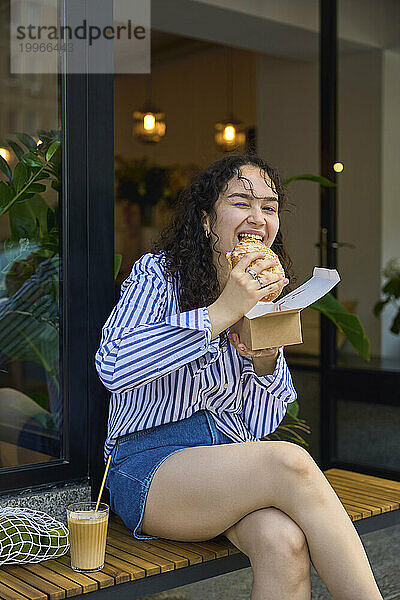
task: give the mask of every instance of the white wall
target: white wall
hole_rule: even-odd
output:
[[[381,235],[382,194],[381,185],[381,51],[373,51],[339,57],[338,98],[338,159],[344,163],[344,172],[337,177],[338,241],[355,244],[355,249],[343,248],[338,250],[338,269],[343,279],[338,291],[338,299],[350,298],[358,301],[356,312],[359,316],[371,343],[371,354],[380,355],[380,322],[372,313],[373,307],[380,297]],[[346,351],[353,352],[349,343]]]
[[[400,154],[400,50],[384,51],[382,58],[382,152],[381,156],[382,186],[381,258],[381,267],[383,268],[389,259],[395,257],[400,258],[400,181],[399,176]],[[400,357],[400,336],[390,332],[390,327],[397,310],[392,304],[383,310],[381,324],[382,345],[381,352],[384,357]],[[386,279],[382,278],[382,285]]]
[[[280,170],[285,178],[302,173],[319,173],[319,108],[318,75],[317,65],[302,62],[257,55],[257,134],[258,152]],[[283,216],[281,225],[283,235],[287,234],[288,246],[294,265],[295,274],[298,278],[297,285],[301,284],[312,275],[313,267],[319,264],[319,250],[314,245],[319,239],[319,186],[310,182],[299,182],[289,184],[290,202],[295,206],[290,206],[291,213]]]

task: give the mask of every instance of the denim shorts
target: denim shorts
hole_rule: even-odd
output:
[[[110,493],[110,504],[111,510],[120,516],[128,528],[136,539],[159,539],[158,536],[150,536],[141,532],[141,523],[143,516],[147,494],[155,471],[165,459],[180,450],[197,446],[212,445],[235,442],[218,430],[210,412],[206,410],[201,410],[196,412],[188,418],[138,431],[118,438],[116,444],[111,453],[112,457],[108,474],[106,486]]]

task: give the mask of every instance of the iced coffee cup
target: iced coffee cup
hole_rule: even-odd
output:
[[[77,502],[67,506],[67,514],[70,542],[71,566],[72,569],[79,572],[91,572],[101,570],[104,566],[104,562],[109,511],[108,504],[100,503],[96,512],[95,510],[96,502]]]

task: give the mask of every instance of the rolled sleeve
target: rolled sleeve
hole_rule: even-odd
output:
[[[294,388],[291,375],[284,356],[284,349],[282,345],[279,350],[274,373],[263,376],[258,376],[255,371],[252,359],[248,357],[244,357],[244,365],[242,375],[250,377],[252,385],[262,389],[275,397],[285,401],[287,404],[297,400],[297,394]]]
[[[180,313],[166,315],[167,301],[167,286],[160,268],[151,254],[146,254],[136,262],[119,302],[112,312],[103,329],[101,342],[95,358],[96,369],[105,387],[113,392],[119,393],[142,386],[179,368],[206,353],[211,345],[212,328],[207,309],[204,307]]]

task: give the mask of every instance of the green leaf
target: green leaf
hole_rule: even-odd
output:
[[[47,411],[49,411],[50,410],[49,405],[49,400],[47,395],[41,392],[33,392],[29,394],[26,394],[33,400],[42,408]]]
[[[14,192],[10,186],[3,181],[0,181],[0,216],[4,213],[6,208],[14,196]]]
[[[58,141],[54,141],[56,142],[53,142],[47,151],[46,156],[46,161],[49,161],[55,153],[56,153],[60,146],[60,142]]]
[[[46,185],[37,183],[34,183],[30,185],[27,191],[29,192],[33,192],[38,193],[45,192],[47,188],[46,189]]]
[[[0,155],[0,170],[6,175],[9,180],[10,182],[12,178],[12,172],[6,160]]]
[[[16,166],[13,174],[12,183],[16,191],[19,192],[27,183],[29,179],[30,175],[30,170],[28,166],[22,162],[19,162]]]
[[[60,192],[60,183],[57,181],[53,180],[51,184],[51,188],[58,192]]]
[[[400,334],[400,309],[393,321],[391,326],[390,331],[395,334],[398,335]]]
[[[299,174],[301,175],[294,176],[289,178],[284,181],[284,184],[287,185],[293,181],[300,180],[312,181],[319,184],[324,187],[336,187],[336,184],[326,178],[322,176],[311,174]]]
[[[374,317],[379,317],[384,307],[390,300],[389,298],[388,298],[383,301],[379,301],[374,305],[373,310],[373,314],[376,316]]]
[[[20,159],[21,161],[23,154],[24,156],[24,150],[15,142],[13,140],[7,139],[7,142],[14,152],[19,161]]]
[[[15,137],[17,137],[22,144],[29,150],[37,150],[37,144],[36,140],[27,134],[25,133],[15,133]]]
[[[122,260],[122,255],[117,254],[114,258],[114,278],[116,279],[117,276],[120,269],[121,264]]]
[[[291,414],[290,415],[297,418],[298,417],[299,409],[298,401],[297,400],[294,402],[288,403],[287,407],[287,411]]]
[[[33,167],[41,167],[43,166],[41,161],[40,158],[31,152],[25,153],[21,160],[26,164]]]
[[[48,205],[40,195],[36,194],[31,198],[22,203],[17,203],[13,205],[9,212],[10,220],[10,228],[13,240],[19,240],[20,238],[37,239],[47,231],[47,215]]]
[[[390,296],[392,296],[396,299],[400,297],[400,277],[396,277],[389,280],[387,282],[384,286],[382,291],[386,294]]]
[[[356,351],[366,360],[370,360],[370,352],[369,341],[366,336],[358,316],[348,312],[332,294],[329,293],[321,299],[311,305],[311,308],[318,310],[333,322],[339,330],[343,332]]]

